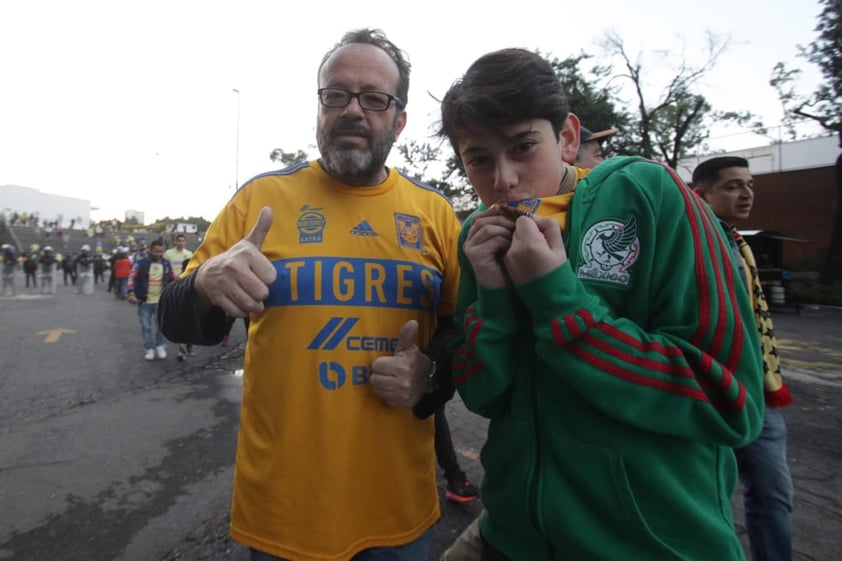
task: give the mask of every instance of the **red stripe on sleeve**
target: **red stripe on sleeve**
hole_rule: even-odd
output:
[[[564,332],[558,319],[557,318],[552,321],[550,326],[553,340],[556,345],[560,347],[564,346],[567,342]]]
[[[569,314],[564,317],[565,324],[571,336],[571,339],[575,339],[582,335],[583,329],[580,327],[576,316],[572,314]]]
[[[711,312],[710,289],[704,268],[704,255],[701,250],[700,221],[709,247],[718,247],[721,255],[728,256],[731,252],[724,244],[724,240],[715,235],[715,227],[711,222],[713,217],[700,207],[704,202],[684,184],[671,168],[664,166],[680,190],[685,202],[685,206],[694,240],[694,258],[697,283],[699,287],[699,325],[691,341],[696,347],[703,348],[702,343],[711,326]],[[726,312],[726,297],[731,301],[735,320],[734,333],[726,365],[731,368],[735,365],[733,358],[738,357],[742,351],[743,341],[742,321],[735,305],[734,282],[731,268],[726,268],[725,274],[727,289],[717,283],[715,287],[717,297],[718,315],[716,323],[713,329],[714,338],[707,350],[711,355],[718,356],[721,352],[727,331]],[[720,262],[715,255],[710,255],[715,278],[721,278]]]
[[[582,340],[602,352],[621,360],[630,365],[684,378],[696,378],[692,369],[685,365],[678,365],[663,361],[656,360],[624,352],[617,347],[605,341],[599,339],[591,335],[586,335]]]
[[[667,357],[674,357],[683,356],[682,350],[677,347],[667,347],[658,342],[653,341],[644,343],[644,342],[634,338],[630,335],[611,325],[606,323],[600,323],[598,327],[601,331],[621,342],[634,347],[643,352],[657,352]]]
[[[603,359],[588,352],[576,342],[568,346],[575,355],[595,367],[603,371],[630,382],[643,386],[651,387],[697,400],[709,403],[710,401],[705,393],[698,388],[686,386],[663,380],[654,379],[625,370],[608,362]]]

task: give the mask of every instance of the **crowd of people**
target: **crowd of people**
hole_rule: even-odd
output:
[[[24,275],[24,288],[40,289],[41,294],[55,294],[61,273],[64,285],[73,285],[79,293],[91,294],[95,284],[103,283],[107,269],[110,267],[116,254],[109,258],[104,257],[100,248],[93,252],[88,244],[83,244],[78,252],[61,252],[48,245],[42,247],[38,244],[33,244],[29,249],[19,254],[12,244],[3,244],[3,296],[13,296],[17,294],[15,274],[20,270]]]
[[[230,533],[248,547],[252,561],[425,561],[431,544],[431,528],[442,518],[436,488],[436,459],[459,485],[448,485],[448,499],[465,502],[478,493],[444,453],[444,405],[457,392],[469,410],[490,421],[482,456],[482,513],[443,556],[448,561],[616,560],[744,560],[729,504],[738,480],[743,482],[752,559],[791,559],[792,485],[785,458],[785,426],[779,409],[792,401],[780,374],[772,325],[751,252],[732,225],[751,211],[754,186],[745,160],[718,160],[701,163],[689,187],[666,165],[636,157],[605,157],[601,143],[617,130],[590,132],[572,111],[551,64],[535,52],[510,47],[480,56],[442,97],[440,134],[452,147],[481,203],[463,223],[443,194],[384,164],[406,124],[410,67],[407,56],[378,29],[350,31],[324,55],[318,68],[316,134],[320,158],[259,176],[245,183],[221,211],[194,254],[166,253],[161,239],[133,257],[125,284],[126,298],[137,307],[146,360],[164,359],[166,338],[188,354],[189,345],[220,345],[238,317],[249,320]],[[41,253],[37,263],[54,268],[55,257]]]

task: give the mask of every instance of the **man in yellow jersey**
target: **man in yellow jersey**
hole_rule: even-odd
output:
[[[207,345],[219,343],[233,318],[249,317],[251,324],[244,362],[244,389],[232,505],[231,536],[250,547],[252,560],[332,561],[385,559],[422,561],[427,558],[431,527],[439,519],[432,411],[452,395],[447,354],[458,282],[456,247],[459,224],[450,202],[439,192],[384,165],[392,146],[405,126],[410,64],[402,52],[378,30],[363,29],[346,34],[325,56],[317,73],[317,139],[321,158],[257,176],[246,182],[213,222],[185,273],[163,293],[158,317],[169,339]]]

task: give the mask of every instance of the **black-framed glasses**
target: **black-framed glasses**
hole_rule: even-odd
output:
[[[346,89],[333,87],[334,88],[321,88],[317,90],[318,97],[322,105],[333,108],[343,108],[347,106],[353,98],[357,99],[362,109],[366,111],[382,112],[388,110],[393,100],[399,108],[402,106],[402,101],[397,97],[384,92],[376,91],[370,91],[352,92]]]

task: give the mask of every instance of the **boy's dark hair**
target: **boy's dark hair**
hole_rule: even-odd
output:
[[[453,84],[444,96],[441,107],[442,116],[438,135],[448,138],[458,157],[458,138],[479,124],[493,128],[528,119],[539,118],[549,120],[554,131],[558,136],[570,110],[568,102],[558,77],[549,63],[538,54],[524,49],[510,48],[489,53],[481,57],[470,66],[462,78]]]
[[[152,241],[149,246],[149,249],[159,246],[162,247],[164,246],[164,243],[162,239],[159,238]]]
[[[400,100],[399,109],[405,108],[408,102],[409,81],[411,65],[405,52],[400,49],[388,39],[383,31],[378,29],[364,28],[345,33],[339,42],[325,54],[319,66],[319,72],[331,55],[344,46],[357,43],[369,44],[379,48],[385,52],[397,66],[399,73],[399,78],[397,90],[395,94]]]
[[[692,176],[692,187],[707,188],[719,179],[719,172],[723,169],[732,167],[749,168],[749,163],[745,158],[733,156],[721,156],[706,160],[698,165],[694,170]]]

